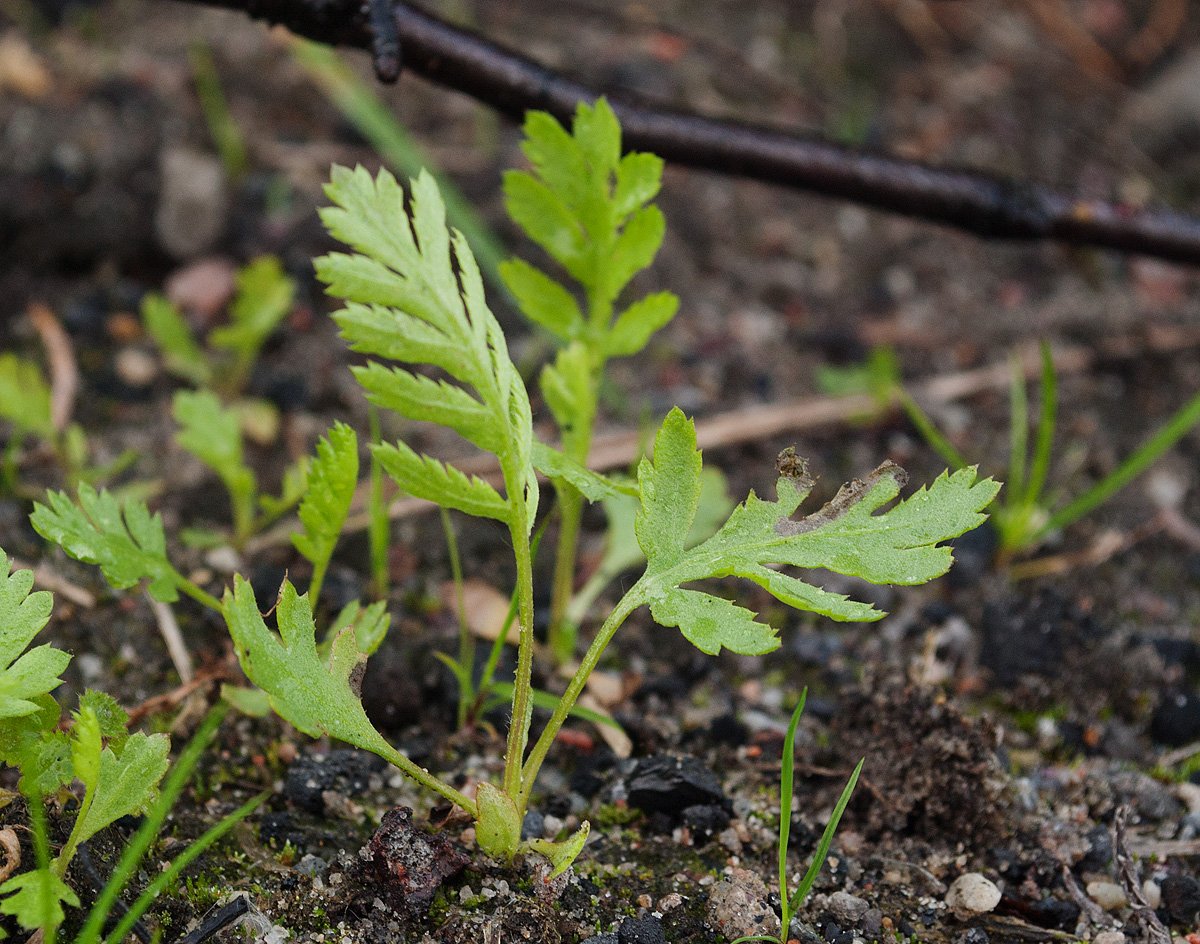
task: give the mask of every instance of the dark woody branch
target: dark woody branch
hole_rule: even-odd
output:
[[[632,149],[653,151],[672,163],[766,182],[845,200],[967,231],[981,237],[1022,240],[1049,239],[1072,245],[1107,248],[1200,265],[1200,219],[1172,211],[1139,209],[1100,201],[1079,201],[1049,189],[964,170],[940,168],[839,146],[819,139],[667,110],[612,96],[611,101],[623,125],[625,144]],[[465,93],[518,120],[527,109],[542,109],[568,121],[579,101],[594,99],[598,93],[511,51],[402,3],[393,11],[404,67],[430,80]],[[242,11],[318,41],[376,51],[391,45],[386,34],[382,45],[360,0],[189,0]]]

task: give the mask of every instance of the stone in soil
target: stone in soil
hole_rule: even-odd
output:
[[[717,805],[727,810],[731,808],[720,782],[715,774],[693,757],[678,757],[662,754],[657,754],[639,760],[626,781],[627,803],[646,812],[660,812],[675,816],[687,808],[698,805]]]
[[[965,920],[993,910],[1000,901],[1001,895],[999,888],[981,873],[966,873],[954,881],[945,897],[945,901],[958,918]]]
[[[324,814],[326,809],[325,793],[332,791],[348,796],[360,796],[369,788],[372,777],[379,776],[386,766],[386,762],[370,752],[351,750],[335,750],[326,755],[301,755],[288,767],[283,791],[288,800],[298,807],[314,814]]]
[[[651,916],[643,918],[629,918],[623,921],[617,930],[617,944],[668,944],[661,921],[657,918]]]
[[[1193,922],[1200,908],[1200,881],[1190,875],[1173,874],[1165,877],[1160,884],[1162,905],[1167,910],[1172,924],[1179,925],[1187,925]]]
[[[710,923],[730,940],[743,936],[766,935],[778,935],[781,925],[780,920],[768,903],[768,892],[763,880],[757,875],[742,868],[734,868],[729,876],[714,886],[708,902],[708,915]]]
[[[842,891],[837,891],[829,897],[828,908],[831,916],[840,926],[853,928],[858,927],[865,917],[870,907],[867,901]]]
[[[427,911],[435,893],[443,882],[462,871],[470,859],[453,846],[444,835],[426,833],[415,826],[411,808],[397,807],[385,813],[379,828],[369,841],[371,863],[377,875],[402,897],[405,908],[412,914],[421,915]]]

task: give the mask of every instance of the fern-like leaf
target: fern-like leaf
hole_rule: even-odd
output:
[[[372,400],[410,419],[438,422],[499,457],[509,498],[444,464],[418,454],[403,443],[374,447],[382,465],[406,491],[452,508],[513,522],[512,494],[519,491],[526,507],[525,522],[531,527],[537,503],[537,484],[531,459],[532,417],[525,385],[511,361],[501,329],[486,304],[478,268],[462,235],[447,231],[444,206],[432,176],[424,172],[413,182],[408,205],[403,189],[386,169],[373,179],[364,169],[335,168],[326,192],[335,205],[321,211],[329,232],[356,250],[358,255],[332,254],[316,261],[317,272],[330,291],[351,304],[335,316],[347,340],[359,351],[411,365],[429,364],[442,370],[462,386],[424,377],[406,368],[371,364],[354,371]]]

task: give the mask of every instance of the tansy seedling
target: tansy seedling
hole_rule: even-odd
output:
[[[508,531],[516,562],[519,645],[504,773],[499,784],[481,783],[473,799],[406,759],[371,726],[357,698],[365,657],[349,630],[338,634],[326,659],[316,651],[311,605],[285,581],[276,612],[279,636],[266,629],[248,584],[239,578],[225,602],[226,617],[244,668],[282,716],[307,733],[338,738],[379,753],[474,817],[479,847],[502,862],[529,848],[545,853],[562,870],[581,850],[587,827],[565,842],[520,841],[520,825],[545,755],[612,637],[628,615],[645,604],[663,625],[674,626],[705,652],[765,653],[779,646],[774,630],[734,603],[684,585],[718,575],[751,579],[788,604],[843,620],[873,620],[884,615],[870,606],[822,590],[770,566],[821,567],[878,582],[920,583],[946,571],[951,552],[937,544],[976,525],[999,486],[966,470],[944,477],[883,513],[874,512],[897,497],[905,477],[898,467],[885,463],[865,481],[846,486],[826,507],[800,521],[790,518],[813,486],[801,460],[783,461],[774,502],[750,496],[712,537],[688,549],[699,500],[702,464],[692,423],[677,409],[668,416],[656,437],[654,459],[641,462],[636,487],[615,485],[534,439],[528,394],[508,355],[505,337],[487,306],[479,273],[464,238],[447,232],[440,198],[432,178],[421,174],[408,197],[390,174],[336,168],[327,192],[334,205],[321,214],[333,235],[357,251],[318,259],[317,273],[347,305],[335,317],[354,350],[391,361],[440,368],[443,380],[376,360],[354,370],[372,402],[409,418],[441,423],[498,458],[504,491],[396,441],[374,448],[383,467],[404,491],[451,509],[501,522]],[[591,500],[623,492],[637,494],[639,505],[634,528],[648,567],[606,619],[536,742],[530,747],[532,714],[533,594],[531,535],[539,498],[536,471],[568,481]]]

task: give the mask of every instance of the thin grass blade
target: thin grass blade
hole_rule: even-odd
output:
[[[816,879],[827,857],[832,840],[858,779],[865,759],[860,761],[844,789],[825,829],[812,863],[796,892],[789,901],[789,911],[794,913],[804,901]]]

